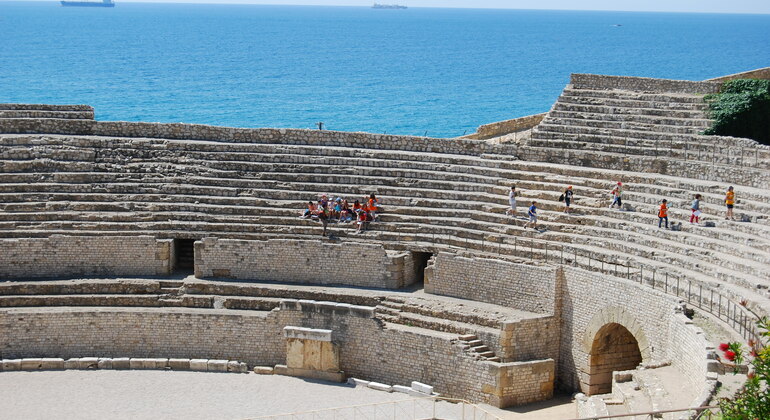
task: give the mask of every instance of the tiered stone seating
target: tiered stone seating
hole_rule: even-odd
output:
[[[584,255],[592,254],[594,259],[621,264],[643,264],[651,269],[687,276],[713,287],[733,287],[735,296],[754,295],[756,287],[766,287],[770,280],[763,267],[768,258],[767,191],[739,186],[739,212],[761,223],[720,222],[717,228],[689,228],[681,232],[660,231],[655,227],[657,202],[665,196],[672,204],[672,220],[685,217],[692,192],[702,192],[708,210],[722,212],[721,199],[726,186],[680,178],[508,160],[490,156],[451,155],[329,147],[245,144],[223,144],[214,142],[20,135],[3,137],[3,172],[0,176],[0,231],[3,237],[33,237],[54,234],[120,234],[128,232],[173,237],[198,238],[208,236],[241,238],[304,237],[320,235],[321,224],[296,218],[306,202],[322,193],[354,199],[373,191],[383,198],[387,211],[364,237],[353,236],[353,225],[332,226],[336,235],[347,240],[379,241],[394,249],[423,247],[437,251],[463,247],[470,251],[526,258],[543,258],[548,247],[552,258],[566,244],[566,259],[573,260],[572,244]],[[540,202],[542,225],[549,230],[539,235],[521,228],[521,222],[504,216],[507,188],[513,182],[523,191],[520,206],[535,198]],[[606,210],[608,192],[615,180],[624,180],[627,193],[625,200],[636,209],[635,213]],[[576,186],[579,216],[564,216],[557,198],[567,183]]]
[[[716,136],[704,136],[700,134],[711,124],[706,113],[707,106],[701,93],[674,93],[662,91],[638,91],[623,89],[605,89],[568,85],[544,120],[535,128],[527,145],[534,148],[544,148],[556,151],[564,149],[583,154],[589,152],[677,159],[715,164],[745,166],[767,168],[770,164],[770,148],[758,145],[751,140]]]

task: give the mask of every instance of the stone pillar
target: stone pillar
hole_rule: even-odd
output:
[[[274,373],[339,382],[343,382],[345,378],[344,372],[340,370],[339,346],[332,342],[332,330],[314,329],[290,326],[285,326],[282,332],[287,341],[287,365],[276,365]]]

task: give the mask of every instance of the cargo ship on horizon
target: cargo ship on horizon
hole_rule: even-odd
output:
[[[374,3],[373,7],[371,8],[378,9],[407,9],[407,6],[395,4],[382,4]]]
[[[60,5],[67,7],[114,7],[115,5],[114,0],[91,1],[68,1],[62,0]]]

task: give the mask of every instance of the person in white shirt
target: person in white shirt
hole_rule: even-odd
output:
[[[510,207],[506,212],[507,215],[511,215],[511,213],[514,217],[516,214],[516,208],[517,206],[516,201],[517,194],[515,184],[514,186],[511,186],[511,188],[509,192],[509,201]]]

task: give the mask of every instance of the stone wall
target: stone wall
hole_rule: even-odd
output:
[[[354,316],[345,316],[346,308],[339,309],[333,304],[285,300],[281,306],[281,311],[293,311],[302,315],[297,326],[308,328],[331,329],[334,342],[340,342],[340,367],[347,375],[389,384],[408,384],[413,380],[433,385],[436,391],[447,397],[464,398],[501,407],[524,404],[551,398],[553,392],[554,360],[546,359],[507,363],[479,361],[468,355],[455,343],[456,335],[392,324],[383,329],[372,311],[370,316],[363,308],[355,309]]]
[[[589,356],[596,333],[604,326],[610,323],[618,323],[631,332],[638,342],[643,362],[655,364],[667,361],[669,357],[681,355],[669,351],[669,330],[672,320],[681,305],[678,299],[623,279],[616,278],[571,267],[564,267],[557,274],[560,282],[562,297],[561,353],[559,358],[558,381],[561,387],[571,390],[580,389],[587,393]]]
[[[574,88],[583,89],[616,89],[643,92],[677,93],[698,94],[702,94],[715,93],[719,91],[721,84],[712,82],[701,82],[678,80],[658,79],[638,77],[597,75],[591,74],[572,74],[570,83]]]
[[[702,330],[694,325],[692,321],[683,314],[679,313],[670,318],[668,348],[672,365],[680,371],[697,397],[687,406],[694,407],[704,405],[710,400],[712,388],[716,386],[716,378],[709,378],[709,372],[717,372],[719,368],[719,363],[716,358],[714,345],[707,340]]]
[[[730,80],[741,79],[770,79],[770,67],[766,67],[764,68],[758,69],[740,73],[724,76],[706,80],[708,82],[725,82]]]
[[[138,357],[203,358],[246,361],[250,366],[283,364],[286,360],[286,343],[281,330],[287,326],[331,329],[333,342],[340,348],[340,368],[349,376],[391,384],[409,385],[414,380],[432,385],[440,394],[501,406],[518,405],[551,398],[553,392],[554,360],[539,360],[511,363],[481,362],[466,354],[450,334],[394,325],[386,329],[374,316],[374,308],[326,302],[283,300],[279,309],[268,312],[216,310],[134,308],[6,308],[0,310],[0,358],[49,357]]]
[[[48,238],[0,239],[0,279],[89,277],[94,276],[150,276],[171,274],[172,252],[172,240],[157,240],[150,236],[88,237],[54,235]]]
[[[540,114],[537,114],[504,121],[496,122],[479,126],[476,133],[461,137],[463,138],[472,139],[478,139],[482,140],[500,136],[511,133],[531,129],[542,121],[546,114],[545,112]]]
[[[552,267],[541,267],[485,258],[469,258],[447,253],[441,253],[436,256],[429,280],[426,276],[425,291],[429,293],[479,301],[541,314],[555,314],[556,269]]]
[[[199,278],[224,278],[244,280],[310,284],[341,285],[395,289],[410,285],[416,281],[411,254],[407,252],[401,253],[387,252],[382,245],[343,242],[338,244],[309,240],[279,240],[255,241],[206,238],[195,243],[195,275]]]
[[[149,357],[226,359],[244,361],[252,365],[273,365],[285,361],[285,346],[281,333],[282,325],[272,312],[239,311],[156,308],[77,308],[53,307],[49,308],[24,308],[0,310],[0,352],[3,358],[46,357]]]

